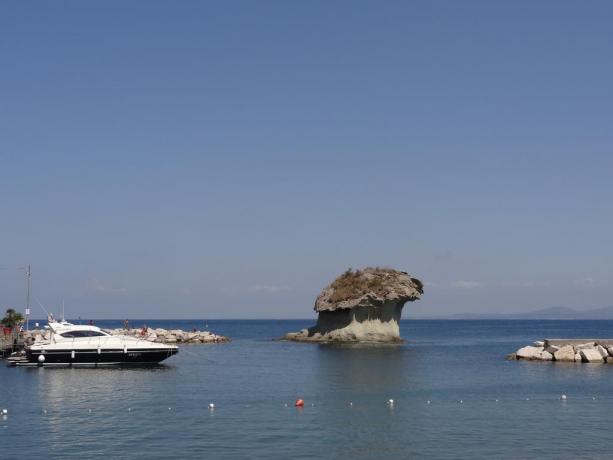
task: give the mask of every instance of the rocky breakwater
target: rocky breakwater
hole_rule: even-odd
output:
[[[314,309],[318,314],[317,323],[312,327],[298,332],[286,334],[281,340],[307,342],[363,342],[378,343],[401,342],[399,324],[403,307],[406,302],[419,299],[423,292],[423,283],[405,272],[387,268],[369,267],[361,270],[348,270],[323,289],[316,300]]]
[[[138,338],[152,342],[172,344],[198,344],[221,343],[231,342],[229,338],[212,333],[208,331],[195,331],[189,332],[176,329],[169,330],[158,328],[154,329],[150,328],[146,330],[140,329],[113,329],[104,331],[115,336],[128,336]],[[44,340],[49,338],[50,330],[31,330],[22,332],[24,341],[28,345],[34,343],[35,340]]]
[[[168,330],[157,328],[155,329],[149,329],[145,332],[141,329],[118,329],[106,330],[112,335],[117,335],[132,336],[153,342],[171,344],[198,344],[221,343],[231,342],[229,338],[212,333],[208,331],[195,331],[189,332],[177,329]]]
[[[546,340],[534,342],[532,346],[526,346],[507,356],[507,359],[514,360],[547,361],[572,362],[579,363],[608,363],[613,364],[613,339],[547,339]]]

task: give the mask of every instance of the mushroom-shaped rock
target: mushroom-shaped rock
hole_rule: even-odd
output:
[[[406,302],[419,299],[423,292],[423,283],[405,272],[387,268],[375,268],[369,267],[361,270],[348,270],[323,289],[316,300],[314,309],[319,315],[315,326],[296,333],[289,333],[283,338],[287,340],[313,342],[401,342],[399,324],[403,307]]]

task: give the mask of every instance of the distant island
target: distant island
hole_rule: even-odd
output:
[[[318,314],[317,325],[299,332],[285,334],[283,340],[306,342],[401,342],[399,324],[403,307],[406,302],[419,299],[423,292],[423,283],[405,272],[388,268],[369,267],[359,270],[348,269],[322,290],[316,300],[314,309]]]
[[[448,315],[432,316],[414,316],[410,319],[438,319],[461,320],[613,320],[613,306],[583,310],[560,306],[540,309],[529,312],[503,314],[505,313],[464,313]]]

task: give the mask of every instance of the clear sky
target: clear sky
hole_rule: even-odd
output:
[[[64,298],[69,317],[235,318],[312,317],[313,302],[321,287],[346,268],[380,264],[406,270],[426,283],[424,299],[406,307],[407,316],[467,312],[516,312],[557,305],[585,308],[613,305],[613,7],[611,1],[197,1],[76,1],[2,2],[0,14],[0,306],[24,306],[24,274],[14,268],[32,263],[34,296],[54,311]],[[33,300],[33,314],[43,316]]]

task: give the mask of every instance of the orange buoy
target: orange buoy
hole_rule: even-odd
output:
[[[304,407],[304,400],[302,399],[297,399],[295,402],[295,407]]]

